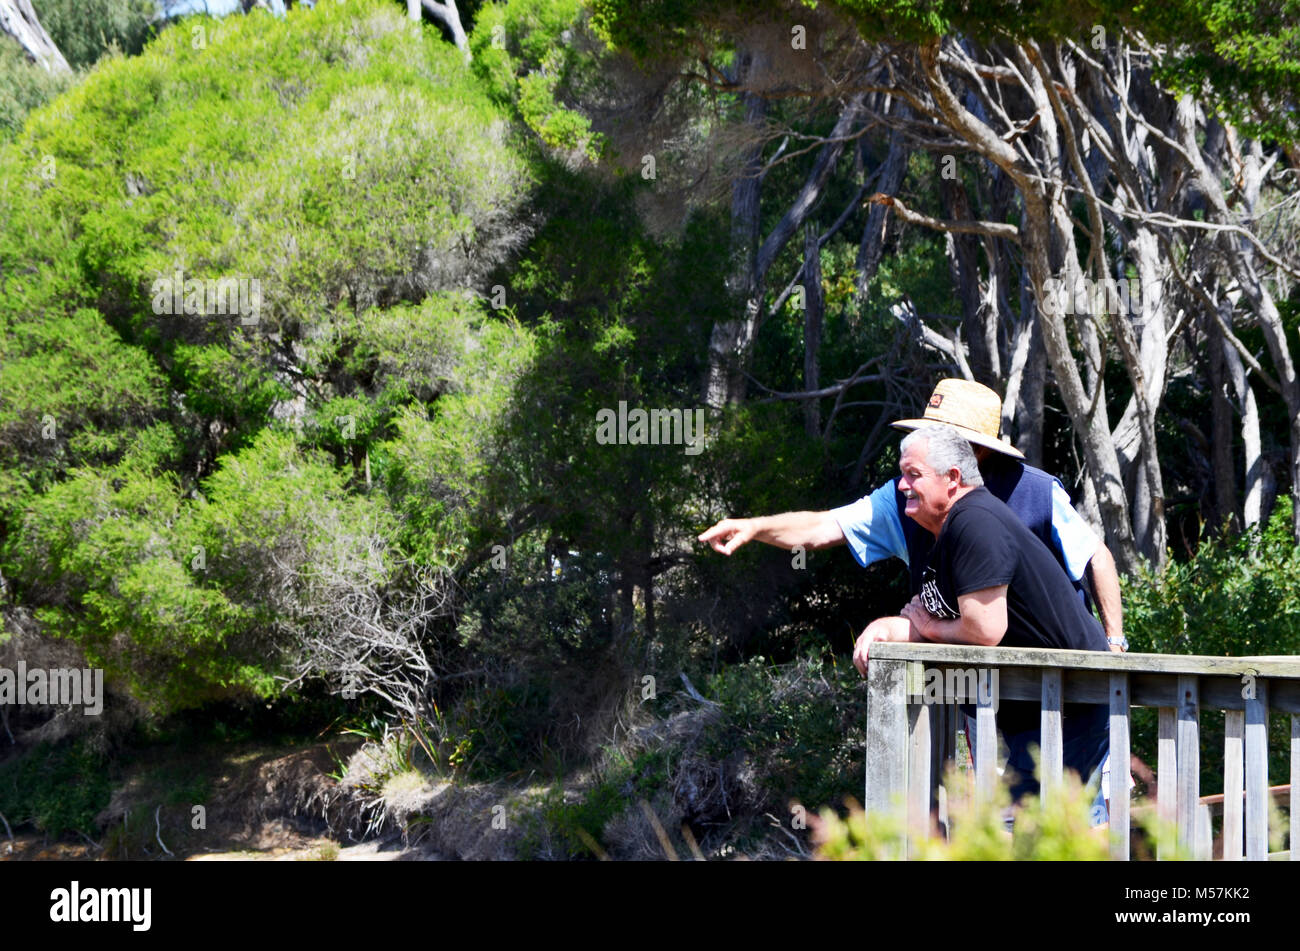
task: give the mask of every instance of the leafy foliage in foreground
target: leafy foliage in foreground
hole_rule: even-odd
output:
[[[1059,794],[1045,801],[1036,796],[1026,797],[1016,814],[1014,832],[1008,832],[1002,816],[1010,800],[1005,785],[998,784],[994,798],[982,804],[974,800],[972,774],[951,770],[945,781],[952,827],[951,839],[946,840],[935,834],[909,843],[904,808],[868,815],[854,803],[844,818],[825,808],[813,823],[818,859],[834,861],[887,860],[901,858],[906,847],[908,859],[926,861],[1095,861],[1109,858],[1107,830],[1090,826],[1090,806],[1095,792],[1082,784],[1076,775],[1068,771]],[[1149,812],[1139,824],[1147,844],[1159,842],[1160,854],[1174,859],[1190,857],[1178,850],[1174,829]],[[1152,858],[1150,847],[1145,855],[1134,856]]]

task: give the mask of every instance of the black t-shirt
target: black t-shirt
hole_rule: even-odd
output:
[[[981,486],[959,499],[952,507],[940,531],[923,576],[920,598],[929,614],[944,620],[959,618],[958,596],[1007,584],[1007,631],[999,646],[1107,651],[1108,647],[1101,624],[1085,609],[1070,581],[1047,546],[1021,523],[1010,508]],[[998,723],[1005,733],[1011,734],[1038,727],[1038,705],[1009,701],[999,706]]]
[[[942,619],[959,618],[958,597],[979,590],[1008,584],[1007,602],[1008,628],[1000,646],[1093,650],[1109,649],[1099,622],[1085,610],[1069,580],[1048,548],[1019,521],[1010,508],[981,486],[955,502],[940,531],[923,578],[920,598],[930,614]]]

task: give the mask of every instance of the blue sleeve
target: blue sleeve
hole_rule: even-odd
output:
[[[906,544],[896,503],[894,482],[890,481],[866,496],[848,505],[830,511],[839,525],[856,560],[864,567],[889,557],[897,557],[907,563],[908,559]]]
[[[1051,528],[1053,540],[1063,557],[1066,568],[1071,578],[1077,581],[1082,579],[1088,563],[1096,552],[1099,544],[1097,536],[1073,507],[1062,485],[1054,480],[1052,488],[1052,513]]]

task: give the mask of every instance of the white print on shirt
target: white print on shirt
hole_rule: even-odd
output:
[[[941,620],[952,620],[960,617],[960,613],[946,602],[940,592],[937,584],[935,570],[928,565],[924,570],[922,584],[920,590],[920,597],[923,605],[929,614]]]

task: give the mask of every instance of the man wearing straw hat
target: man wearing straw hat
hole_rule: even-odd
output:
[[[1112,554],[1072,506],[1059,480],[1023,462],[1023,454],[1000,436],[1001,401],[995,392],[979,383],[958,379],[944,379],[936,386],[921,418],[898,420],[891,425],[906,432],[935,422],[953,426],[970,442],[988,490],[1007,505],[1052,552],[1086,606],[1097,605],[1110,650],[1125,650],[1118,574]],[[934,537],[904,516],[905,498],[893,480],[853,503],[830,511],[789,513],[753,518],[721,520],[698,537],[726,556],[753,539],[781,548],[819,549],[846,544],[863,567],[892,556],[909,564],[912,595],[918,593]],[[870,624],[857,640],[853,660],[864,677],[870,642],[900,638],[899,618],[884,618]],[[1093,590],[1089,593],[1086,581],[1090,574]]]
[[[1110,651],[1125,651],[1118,574],[1111,552],[1074,509],[1059,480],[1023,462],[1023,454],[1000,436],[1001,401],[994,391],[975,382],[945,378],[936,387],[921,418],[895,421],[894,427],[906,431],[934,424],[950,425],[970,443],[985,486],[1049,549],[1085,606],[1097,605]],[[786,549],[797,547],[816,549],[846,544],[862,567],[892,556],[909,564],[912,595],[919,595],[936,537],[905,515],[907,499],[898,484],[892,480],[856,502],[830,511],[789,513],[748,519],[723,519],[700,535],[698,539],[727,556],[752,539]],[[870,644],[879,640],[913,640],[915,626],[904,616],[873,620],[857,640],[852,661],[865,678]],[[1094,810],[1094,823],[1104,821],[1109,793],[1109,757],[1103,761],[1101,789]],[[1091,600],[1085,581],[1090,575],[1092,584]]]
[[[907,626],[907,634],[889,639],[983,646],[1026,647],[1105,651],[1107,647],[1101,626],[1076,596],[1047,547],[986,487],[965,433],[945,424],[930,423],[911,432],[900,444],[900,485],[906,496],[906,516],[933,540],[919,592],[895,620]],[[1040,712],[1036,702],[1006,701],[996,707],[996,725],[1006,744],[1013,802],[1039,791],[1032,748],[1041,745]],[[1106,704],[1065,704],[1062,719],[1063,763],[1082,777],[1100,776],[1109,748],[1109,711]],[[1099,782],[1093,810],[1093,824],[1105,822],[1109,782]]]

